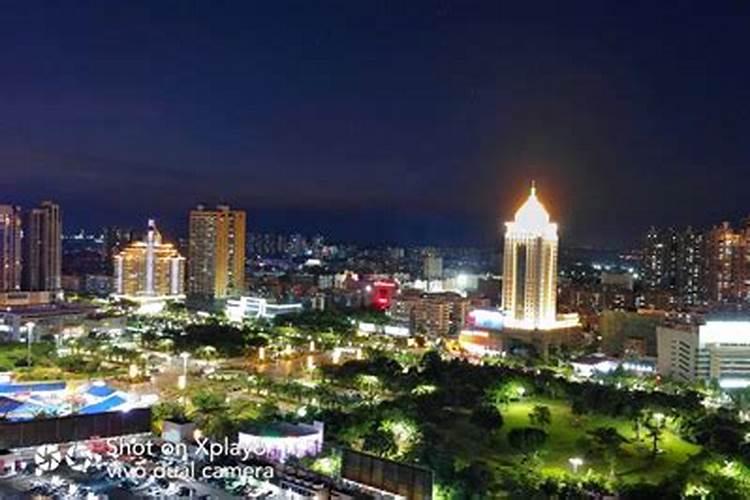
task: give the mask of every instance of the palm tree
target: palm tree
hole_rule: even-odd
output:
[[[644,425],[648,435],[652,442],[652,458],[656,456],[659,450],[658,445],[662,437],[666,424],[666,419],[663,414],[659,413],[648,412],[644,421]]]

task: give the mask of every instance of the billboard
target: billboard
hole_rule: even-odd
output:
[[[410,500],[432,500],[433,480],[433,472],[429,469],[414,465],[396,462],[353,450],[344,448],[342,456],[342,479],[354,482],[373,488],[395,494]]]

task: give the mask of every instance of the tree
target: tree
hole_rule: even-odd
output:
[[[520,397],[525,391],[524,387],[518,383],[513,381],[505,381],[492,386],[487,390],[486,395],[487,401],[498,406],[506,407],[511,402],[519,399]]]
[[[221,393],[211,391],[202,390],[191,396],[191,401],[197,413],[209,413],[207,414],[216,413],[225,410],[226,407],[225,398]]]
[[[507,437],[509,445],[518,451],[525,454],[533,453],[543,446],[547,439],[547,434],[544,430],[532,427],[515,428],[509,432]]]
[[[217,350],[215,347],[208,345],[198,348],[195,352],[195,356],[199,359],[209,361],[217,359]]]
[[[368,403],[374,403],[378,396],[382,388],[382,384],[379,378],[374,375],[363,375],[358,376],[356,379],[356,384],[365,397]]]
[[[381,427],[375,427],[368,432],[364,437],[363,446],[366,451],[370,452],[382,457],[392,457],[398,452],[398,447],[395,441],[393,433],[386,429]]]
[[[750,388],[745,388],[727,392],[732,401],[734,407],[737,411],[739,420],[745,422],[750,421]]]
[[[529,415],[530,424],[545,428],[551,424],[551,412],[549,407],[545,405],[535,405]]]
[[[472,410],[471,422],[480,427],[486,430],[492,430],[499,429],[503,424],[503,417],[494,405],[481,404]]]
[[[587,432],[592,438],[596,447],[603,454],[610,466],[610,475],[614,475],[615,463],[616,457],[621,445],[629,441],[623,436],[614,427],[599,427],[593,430]]]
[[[423,437],[418,425],[413,420],[400,416],[394,416],[394,418],[387,419],[381,422],[379,428],[391,434],[395,445],[395,450],[391,458],[403,459],[421,442]]]

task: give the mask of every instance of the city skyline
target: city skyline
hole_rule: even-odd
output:
[[[93,498],[423,500],[583,498],[750,499],[750,211],[745,190],[750,154],[750,70],[744,62],[750,42],[750,3],[554,2],[345,0],[272,2],[176,0],[109,2],[9,1],[0,18],[0,432],[0,498]]]
[[[0,147],[0,190],[16,193],[19,205],[28,206],[36,199],[54,199],[65,208],[70,227],[133,224],[154,216],[168,228],[186,225],[183,213],[197,203],[227,203],[247,211],[249,223],[262,230],[298,231],[305,228],[346,240],[441,243],[482,243],[496,240],[498,225],[520,201],[516,195],[531,177],[543,184],[553,218],[566,221],[560,232],[572,243],[612,248],[633,245],[650,225],[704,226],[745,216],[740,179],[750,159],[746,143],[748,70],[736,64],[749,37],[743,21],[746,6],[702,7],[571,5],[562,10],[550,4],[557,16],[541,16],[525,7],[480,2],[471,8],[450,3],[344,4],[288,9],[283,6],[207,6],[133,3],[116,10],[70,6],[47,9],[24,3],[7,8],[5,77],[0,84],[5,131]]]

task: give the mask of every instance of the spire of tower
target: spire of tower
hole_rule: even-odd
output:
[[[536,187],[535,180],[532,179],[531,183],[531,187],[530,194],[533,196],[537,195],[536,194]]]

